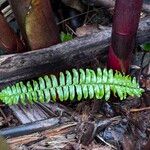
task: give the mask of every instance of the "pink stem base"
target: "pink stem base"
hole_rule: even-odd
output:
[[[129,56],[126,60],[122,60],[117,57],[114,52],[111,46],[110,45],[108,57],[108,61],[107,64],[108,68],[113,68],[111,69],[121,71],[127,73],[129,72],[129,67],[131,63],[131,56]]]

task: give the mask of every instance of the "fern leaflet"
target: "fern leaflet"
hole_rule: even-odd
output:
[[[106,101],[110,98],[111,90],[115,96],[117,94],[120,99],[121,100],[126,99],[127,95],[134,96],[141,96],[143,89],[141,89],[135,78],[132,78],[129,76],[122,75],[121,73],[116,71],[114,74],[112,69],[109,69],[111,70],[97,68],[97,70],[95,71],[91,69],[87,69],[85,70],[81,69],[77,70],[73,68],[71,72],[66,70],[65,74],[61,72],[58,78],[54,75],[39,77],[37,81],[34,80],[30,81],[28,81],[25,85],[22,81],[14,85],[10,86],[7,87],[0,92],[0,99],[6,104],[10,105],[14,104],[18,104],[20,101],[22,104],[26,104],[28,100],[28,102],[33,103],[38,101],[42,103],[44,102],[48,102],[51,100],[56,101],[56,99],[59,99],[60,101],[73,100],[76,98],[80,101],[82,99],[90,99],[94,98],[99,99],[105,99]]]

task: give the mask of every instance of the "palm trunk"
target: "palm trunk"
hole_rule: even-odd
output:
[[[115,11],[113,20],[113,24],[112,35],[111,44],[109,49],[108,60],[108,67],[113,69],[116,70],[122,71],[126,73],[128,72],[132,57],[132,53],[134,48],[135,48],[135,42],[136,34],[138,26],[140,15],[141,10],[142,6],[142,1],[144,0],[116,0]]]

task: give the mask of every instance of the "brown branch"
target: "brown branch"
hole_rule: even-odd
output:
[[[130,109],[130,113],[132,113],[137,112],[150,110],[150,107],[143,107],[145,108],[134,109]]]

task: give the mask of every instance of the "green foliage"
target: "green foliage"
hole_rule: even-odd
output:
[[[73,39],[73,36],[72,35],[68,33],[66,34],[63,32],[61,32],[60,36],[61,42],[65,42]]]
[[[144,43],[146,44],[142,44],[141,46],[145,52],[146,51],[149,52],[150,50],[150,43]]]
[[[56,101],[56,99],[59,99],[60,101],[73,100],[76,98],[80,101],[82,99],[90,99],[94,98],[99,99],[104,99],[107,101],[110,97],[111,91],[113,92],[115,96],[118,95],[118,96],[121,100],[126,99],[127,95],[136,96],[141,96],[143,89],[140,88],[138,83],[137,83],[135,78],[131,78],[130,76],[125,76],[118,72],[113,73],[113,70],[109,69],[111,70],[97,68],[97,70],[95,71],[90,69],[82,70],[84,69],[75,70],[77,69],[72,69],[72,71],[66,71],[65,74],[61,72],[60,73],[59,78],[58,78],[54,75],[39,77],[37,81],[34,80],[30,81],[28,81],[25,85],[22,81],[14,85],[8,87],[4,89],[0,92],[0,99],[6,104],[10,105],[14,104],[18,104],[20,101],[22,104],[26,104],[28,102],[33,103],[38,101],[42,103],[44,102],[48,102],[51,100]]]

